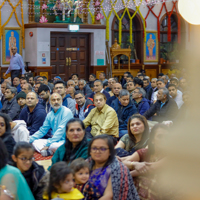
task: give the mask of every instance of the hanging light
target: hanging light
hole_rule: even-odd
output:
[[[195,25],[200,25],[200,14],[199,9],[200,11],[200,0],[179,0],[178,3],[178,8],[179,12],[184,19],[189,23]]]

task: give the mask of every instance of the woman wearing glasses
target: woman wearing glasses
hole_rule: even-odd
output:
[[[13,148],[15,144],[15,141],[11,134],[11,127],[9,122],[12,121],[7,114],[1,113],[0,114],[0,137],[5,145],[7,149],[8,153],[9,160],[11,160],[11,156],[13,152]]]
[[[61,146],[57,149],[52,158],[52,165],[60,161],[64,161],[68,163],[69,164],[74,160],[81,157],[81,158],[86,159],[88,158],[88,152],[89,140],[86,139],[85,128],[84,124],[83,123],[80,119],[76,118],[69,120],[66,126],[66,142]],[[47,169],[50,170],[51,166]]]
[[[19,142],[15,145],[13,153],[12,158],[14,162],[13,165],[19,169],[23,175],[26,180],[28,185],[32,192],[34,196],[35,200],[42,200],[43,190],[45,186],[40,183],[39,183],[42,178],[45,174],[45,170],[44,170],[43,166],[37,164],[34,160],[34,150],[31,144],[30,144],[26,142]]]
[[[34,198],[26,182],[26,181],[21,173],[17,168],[7,165],[8,159],[8,153],[5,145],[1,139],[0,140],[0,200],[34,200]]]
[[[91,157],[90,166],[91,174],[90,172],[90,177],[88,181],[88,186],[95,188],[96,193],[90,193],[86,190],[90,187],[86,186],[83,192],[84,197],[85,195],[85,200],[95,199],[104,200],[112,200],[110,199],[117,200],[139,200],[136,190],[134,186],[133,181],[128,169],[120,162],[115,158],[115,151],[112,137],[105,134],[104,135],[100,135],[93,138],[89,146],[88,152]],[[100,198],[96,195],[100,194]]]

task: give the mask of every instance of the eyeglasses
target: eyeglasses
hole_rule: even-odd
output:
[[[99,102],[97,101],[103,102],[104,99],[95,99],[94,102]]]
[[[140,92],[133,91],[133,93],[138,93]]]
[[[21,161],[22,159],[22,162],[26,163],[28,161],[32,162],[36,159],[33,157],[29,159],[25,158],[27,157],[21,157],[23,158],[18,157]]]
[[[76,102],[77,101],[83,98],[84,97],[78,97],[80,98],[75,98]]]
[[[96,147],[92,147],[91,150],[91,152],[95,152],[100,151],[98,152],[103,153],[108,149],[110,148],[101,147],[99,148]]]

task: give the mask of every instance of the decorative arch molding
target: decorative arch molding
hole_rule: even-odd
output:
[[[135,29],[130,32],[130,22],[129,25],[129,30],[122,30],[122,35],[125,32],[129,33],[129,37],[130,37],[130,33],[134,34],[134,39],[133,37],[134,45],[135,50],[136,48],[137,57],[141,60],[139,61],[143,62],[143,53],[144,31],[144,25],[141,17],[138,12],[137,12],[132,20],[133,24],[135,28]],[[111,29],[112,33],[112,44],[114,43],[115,37],[115,32],[119,31],[120,30],[115,28],[115,24],[118,19],[116,15],[115,15],[112,20],[112,25]],[[119,11],[117,13],[118,17],[119,16],[124,13],[125,9],[123,9]],[[129,10],[129,11],[131,15],[136,12],[136,10],[130,9]],[[133,50],[132,53],[133,55]]]

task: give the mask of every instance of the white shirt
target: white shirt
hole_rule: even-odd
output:
[[[179,109],[180,109],[184,102],[183,103],[182,96],[182,92],[179,90],[177,90],[177,95],[174,99],[177,104],[178,108]]]

